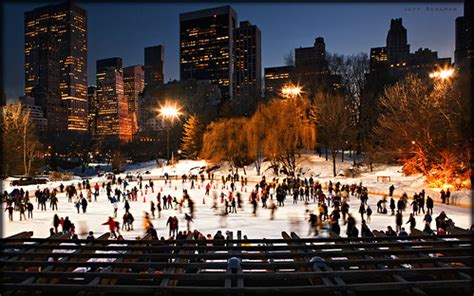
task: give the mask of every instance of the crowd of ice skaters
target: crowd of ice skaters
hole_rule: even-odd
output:
[[[346,227],[345,234],[349,237],[374,236],[369,226],[373,210],[368,204],[368,189],[361,184],[342,184],[338,182],[321,183],[312,178],[284,178],[281,182],[275,177],[270,183],[264,176],[248,193],[246,188],[248,184],[247,177],[237,175],[222,176],[220,182],[214,180],[214,174],[208,174],[207,181],[204,175],[182,175],[179,181],[176,177],[174,182],[190,183],[190,189],[203,190],[205,196],[213,196],[211,209],[225,220],[225,216],[243,211],[244,204],[248,202],[252,208],[252,214],[256,217],[259,206],[270,211],[270,219],[274,219],[275,213],[279,207],[284,207],[290,200],[292,204],[304,203],[306,219],[309,225],[309,235],[318,235],[323,229],[331,231],[337,235],[341,235],[341,224]],[[155,197],[149,200],[150,213],[145,212],[142,228],[156,240],[158,236],[153,221],[162,217],[162,211],[173,209],[184,215],[186,223],[186,231],[180,231],[178,218],[170,215],[166,222],[169,239],[184,238],[190,233],[194,217],[194,201],[184,188],[180,198],[162,193],[162,187],[158,191],[152,179],[144,180],[142,176],[138,176],[134,186],[131,185],[133,177],[128,175],[124,178],[113,176],[110,180],[100,183],[90,184],[89,180],[66,186],[62,184],[57,188],[37,189],[34,193],[38,210],[47,211],[49,206],[50,211],[58,211],[58,193],[65,193],[68,203],[73,203],[79,213],[86,214],[88,205],[97,202],[100,191],[105,192],[113,210],[112,215],[104,220],[103,226],[108,228],[112,238],[123,239],[121,232],[133,230],[135,218],[131,212],[131,204],[145,199],[150,193]],[[399,199],[394,197],[395,186],[390,185],[388,195],[377,201],[377,214],[394,216],[395,228],[388,226],[384,233],[389,236],[404,236],[408,234],[404,226],[408,224],[410,231],[417,227],[415,216],[423,215],[423,232],[430,235],[444,235],[454,223],[443,210],[433,219],[434,200],[423,191],[414,194],[411,202],[405,192]],[[33,219],[34,207],[29,192],[17,187],[9,193],[5,191],[1,197],[10,221],[14,220],[14,211],[19,211],[19,220]],[[61,232],[70,234],[72,238],[77,238],[75,226],[68,217],[63,218],[54,213],[53,226],[50,230],[51,235],[58,233],[61,226]],[[356,214],[350,210],[349,200],[355,198],[361,202]],[[439,193],[443,203],[449,204],[451,193],[448,189]],[[172,178],[165,173],[164,184],[172,188]],[[192,234],[197,238],[212,238],[209,234],[205,236],[195,230]],[[124,210],[122,221],[118,221],[118,207]],[[360,216],[361,223],[358,229],[355,216]],[[220,239],[224,235],[219,231],[213,238]],[[315,210],[310,210],[311,205],[317,205]],[[248,195],[248,200],[244,200],[243,194]],[[93,238],[92,230],[87,238]],[[408,214],[408,219],[404,219],[403,214]]]

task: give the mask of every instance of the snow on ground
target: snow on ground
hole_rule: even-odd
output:
[[[141,173],[144,177],[156,179],[166,174],[179,176],[179,180],[173,180],[171,185],[165,185],[163,180],[155,181],[155,192],[140,196],[138,202],[131,202],[131,213],[135,216],[134,231],[121,231],[124,238],[133,239],[144,234],[143,225],[144,212],[150,212],[150,200],[156,201],[156,193],[162,190],[162,194],[170,194],[180,199],[183,189],[187,189],[191,197],[195,202],[195,218],[191,228],[214,235],[217,230],[229,230],[235,232],[239,229],[250,238],[281,238],[281,231],[295,231],[303,237],[308,236],[308,225],[305,209],[316,210],[317,204],[311,203],[306,207],[301,201],[296,205],[292,205],[292,197],[286,198],[285,206],[277,209],[274,220],[270,220],[270,212],[259,205],[258,214],[255,218],[248,200],[251,190],[261,177],[257,176],[254,166],[247,167],[246,171],[249,182],[247,186],[236,185],[237,190],[243,193],[244,207],[235,214],[229,214],[225,219],[211,210],[213,191],[219,196],[222,190],[222,182],[215,182],[211,190],[211,197],[204,197],[206,183],[197,182],[194,190],[190,190],[190,182],[182,183],[180,177],[184,173],[198,173],[200,168],[206,166],[206,161],[197,161],[183,160],[172,166],[160,167],[154,162],[128,165],[125,173],[136,174]],[[372,192],[386,193],[391,183],[396,187],[395,194],[401,194],[405,191],[410,195],[426,187],[421,176],[403,176],[400,172],[401,167],[391,166],[380,166],[375,168],[373,172],[364,172],[358,178],[332,177],[332,162],[313,155],[305,155],[299,159],[299,165],[303,167],[302,176],[308,178],[312,175],[317,180],[324,182],[331,180],[345,184],[362,182]],[[107,199],[105,190],[101,188],[98,201],[89,203],[86,214],[78,214],[73,203],[68,203],[65,194],[59,194],[58,213],[60,217],[69,217],[76,227],[76,231],[83,239],[90,229],[98,236],[108,231],[108,226],[102,225],[113,212],[113,208]],[[34,220],[19,221],[19,212],[14,212],[14,222],[8,222],[8,215],[3,215],[3,237],[7,237],[22,231],[34,231],[34,237],[45,237],[49,235],[49,230],[52,226],[54,212],[49,209],[45,212],[40,212],[35,201]],[[433,219],[443,210],[460,227],[468,229],[471,225],[471,207],[446,205],[435,203]],[[182,214],[177,210],[163,210],[160,217],[152,220],[159,236],[168,237],[167,217],[176,215],[179,219],[179,230],[187,230],[184,214],[189,209],[183,208]],[[369,204],[373,210],[372,221],[368,224],[371,229],[385,230],[388,225],[396,225],[394,216],[380,214],[376,212],[376,204],[382,195],[369,194]],[[359,201],[355,198],[350,198],[350,209],[357,221],[360,230]],[[452,193],[459,195],[458,202],[470,205],[470,191],[465,191]],[[230,171],[229,165],[224,165],[214,173],[217,180],[222,175],[227,175]],[[351,166],[351,160],[343,162],[338,160],[338,172]],[[264,171],[269,166],[264,164],[262,172],[270,182],[274,177],[270,170]],[[124,213],[123,202],[120,201],[117,220],[122,224],[122,217]],[[391,176],[391,182],[385,183],[377,182],[377,176]],[[104,182],[106,177],[95,177],[90,179],[91,185]],[[416,216],[418,230],[423,228],[423,214]],[[47,187],[51,188],[59,186],[60,182],[51,182],[38,186],[42,188]],[[24,186],[33,198],[37,185]],[[438,199],[439,193],[432,190],[426,190],[428,195]],[[3,188],[8,191],[12,190],[8,182],[3,181]],[[345,234],[346,227],[341,224],[341,234]],[[408,210],[404,215],[404,221],[408,220]],[[131,187],[136,186],[137,182],[131,182]],[[76,181],[62,182],[66,185]],[[241,169],[238,174],[244,174]],[[151,173],[145,175],[146,170]],[[283,177],[279,176],[280,183]]]

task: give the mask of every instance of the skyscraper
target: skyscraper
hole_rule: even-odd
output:
[[[129,115],[128,102],[127,98],[124,94],[124,88],[122,62],[122,58],[110,58],[97,61],[97,71],[96,75],[97,79],[97,126],[95,135],[98,139],[106,141],[114,141],[127,142],[132,140],[132,130],[131,121]]]
[[[132,135],[135,135],[138,131],[138,115],[139,101],[140,93],[142,93],[145,85],[144,78],[144,71],[142,65],[135,65],[124,68],[123,73],[124,79],[124,93],[127,98],[128,102],[128,108],[129,116],[131,121],[132,129]]]
[[[312,76],[316,75],[320,76],[329,74],[328,63],[326,57],[326,52],[324,38],[320,37],[316,37],[313,47],[297,48],[295,50],[295,63],[296,71],[300,73],[304,76]]]
[[[37,104],[42,107],[48,119],[48,131],[55,132],[67,130],[77,132],[86,132],[88,128],[87,115],[88,111],[87,94],[87,12],[69,0],[60,4],[41,7],[25,13],[25,94],[33,96]]]
[[[180,14],[180,79],[185,80],[193,78],[199,80],[209,80],[220,87],[223,98],[232,98],[233,84],[234,62],[232,57],[234,44],[234,30],[236,26],[237,14],[230,6],[224,6],[222,7],[214,8]]]
[[[474,53],[472,35],[472,0],[465,0],[464,5],[464,16],[456,18],[455,25],[455,63],[458,68],[465,69],[471,69],[472,61],[474,57]]]
[[[251,112],[251,107],[255,107],[257,102],[261,98],[262,92],[261,45],[261,33],[258,27],[245,20],[244,22],[240,22],[240,27],[235,29],[234,38],[234,89],[233,93],[237,106],[241,106],[241,113],[245,114]]]
[[[409,53],[409,45],[407,41],[407,31],[405,27],[403,27],[402,20],[401,18],[397,19],[392,19],[391,21],[390,28],[387,35],[386,42],[388,62],[392,67],[399,67],[404,66],[408,63]]]
[[[154,46],[145,48],[144,53],[144,67],[143,67],[145,78],[145,86],[157,84],[163,84],[164,78],[164,47],[160,45]]]
[[[97,128],[97,110],[98,106],[97,99],[97,87],[94,85],[92,85],[88,87],[88,107],[89,111],[88,116],[89,131],[91,132],[92,136],[94,136]]]

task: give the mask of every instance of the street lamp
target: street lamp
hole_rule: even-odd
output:
[[[180,109],[176,104],[172,104],[166,101],[165,105],[160,107],[159,112],[159,116],[161,117],[163,121],[167,121],[168,122],[167,129],[167,160],[169,160],[169,133],[171,126],[175,119],[179,119],[179,117],[181,114]]]
[[[285,85],[281,90],[281,94],[285,97],[295,97],[300,95],[302,91],[302,89],[299,85],[287,84],[289,85]]]
[[[437,71],[435,71],[429,74],[429,77],[435,79],[439,79],[444,80],[448,79],[453,76],[455,72],[454,69],[450,68],[444,68],[446,69],[441,69]]]

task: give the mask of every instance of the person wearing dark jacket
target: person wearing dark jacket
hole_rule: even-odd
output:
[[[86,198],[83,197],[81,201],[82,209],[83,213],[86,213],[86,211],[88,203],[86,199]]]
[[[410,213],[410,216],[406,223],[406,224],[410,223],[410,229],[412,233],[413,231],[414,230],[416,225],[416,221],[414,217],[413,213]]]
[[[26,205],[28,213],[28,217],[29,219],[33,219],[33,213],[34,207],[33,205],[29,200]]]
[[[401,227],[403,223],[402,219],[402,215],[400,210],[398,210],[395,216],[396,224],[396,230],[397,232],[401,231]]]
[[[428,213],[432,215],[433,215],[433,210],[434,202],[433,200],[429,195],[426,200],[427,213]]]
[[[55,232],[56,233],[58,233],[58,228],[60,224],[60,220],[57,214],[55,214],[53,220],[53,224]]]
[[[395,203],[395,201],[392,196],[390,199],[390,204],[391,214],[392,216],[395,215],[395,207],[396,209]]]

